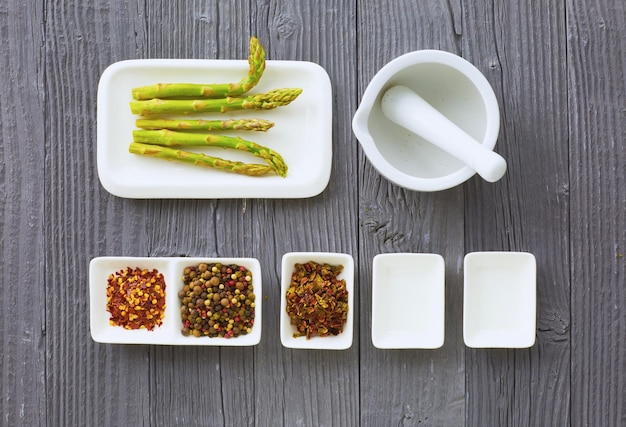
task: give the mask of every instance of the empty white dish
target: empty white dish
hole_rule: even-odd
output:
[[[255,258],[216,258],[156,257],[99,257],[91,260],[89,277],[90,295],[90,327],[92,339],[97,342],[104,343],[182,345],[217,346],[249,346],[258,344],[261,338],[262,316],[262,281],[260,264]],[[226,264],[236,264],[244,267],[251,272],[255,296],[256,294],[254,324],[250,333],[232,338],[183,336],[181,332],[183,325],[181,317],[181,302],[177,294],[183,287],[183,272],[186,267],[198,265],[200,263],[218,263]],[[161,325],[150,331],[145,329],[128,330],[120,326],[110,325],[110,314],[107,310],[107,286],[109,276],[126,268],[156,269],[162,274],[165,281],[165,315]]]
[[[351,255],[340,253],[316,252],[294,252],[284,254],[282,260],[280,322],[280,332],[281,342],[284,347],[300,349],[312,349],[343,350],[351,347],[353,339],[354,295],[354,261]],[[342,332],[337,335],[325,336],[314,336],[308,339],[304,336],[296,337],[292,336],[296,331],[287,312],[286,294],[291,282],[292,275],[295,270],[295,264],[304,264],[310,261],[320,264],[343,265],[343,271],[336,278],[345,280],[348,294],[348,309],[347,318]]]
[[[463,332],[465,344],[469,347],[480,348],[526,348],[534,345],[536,332],[536,260],[533,254],[522,252],[474,252],[466,255],[464,261],[464,297]]]
[[[373,264],[372,305],[372,341],[374,346],[381,349],[395,349],[412,348],[433,349],[441,347],[444,343],[445,307],[445,261],[439,254],[398,253],[396,254],[381,254],[374,257]]]

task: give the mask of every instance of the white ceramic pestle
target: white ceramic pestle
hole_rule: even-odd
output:
[[[400,85],[393,87],[386,91],[382,98],[381,105],[383,113],[387,118],[400,126],[425,139],[466,164],[488,182],[496,182],[505,174],[507,166],[505,159],[496,153],[485,147],[461,129],[433,107],[421,97],[409,88]]]

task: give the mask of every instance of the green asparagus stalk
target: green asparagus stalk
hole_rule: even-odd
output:
[[[137,130],[133,131],[133,138],[135,142],[171,147],[182,146],[210,146],[234,149],[251,153],[255,156],[262,158],[275,170],[278,175],[285,177],[288,169],[286,164],[280,154],[268,148],[247,140],[237,137],[232,137],[221,135],[178,132],[164,129],[160,130]]]
[[[222,159],[217,157],[210,156],[200,153],[195,153],[164,147],[133,142],[130,144],[129,151],[131,153],[192,164],[201,166],[210,167],[217,169],[250,176],[260,176],[270,174],[273,170],[269,166],[258,164],[250,164]]]
[[[185,114],[209,112],[225,112],[237,110],[244,110],[273,109],[278,107],[287,105],[297,98],[303,90],[299,88],[283,88],[281,89],[276,89],[266,93],[246,96],[242,98],[238,97],[230,97],[219,99],[185,100],[168,100],[156,98],[144,101],[132,101],[130,104],[132,113],[143,116],[147,116],[155,114]]]
[[[184,120],[162,119],[136,119],[136,126],[143,129],[159,129],[182,130],[194,131],[197,130],[218,131],[229,130],[255,131],[266,131],[275,125],[273,122],[267,120],[252,118],[254,119],[226,120]]]
[[[252,89],[259,81],[265,69],[265,53],[264,49],[256,37],[251,37],[250,42],[250,51],[248,59],[249,65],[249,70],[246,76],[238,83],[212,84],[161,83],[142,87],[132,88],[132,94],[134,99],[141,100],[156,98],[191,98],[195,97],[210,98],[221,98],[229,96],[235,96],[243,94]]]

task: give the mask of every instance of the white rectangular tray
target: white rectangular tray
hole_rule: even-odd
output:
[[[526,348],[534,345],[536,332],[536,259],[531,253],[521,252],[474,252],[466,255],[464,261],[464,285],[463,330],[465,344],[469,347],[478,348]]]
[[[374,256],[373,265],[372,294],[372,342],[375,347],[382,349],[402,349],[409,348],[432,349],[440,348],[444,344],[445,330],[445,263],[442,255],[419,253],[391,253]]]
[[[128,198],[303,198],[315,196],[324,190],[330,178],[332,158],[332,90],[328,73],[320,66],[311,62],[295,61],[266,61],[266,68],[259,83],[249,94],[260,93],[283,87],[302,87],[301,95],[289,105],[270,110],[199,114],[189,115],[184,118],[224,119],[257,117],[273,121],[276,125],[266,132],[241,131],[223,133],[230,136],[239,136],[268,147],[282,155],[289,169],[286,178],[275,176],[253,177],[197,166],[136,155],[128,152],[137,116],[130,112],[131,88],[160,83],[227,83],[239,81],[248,71],[248,62],[243,60],[154,59],[121,61],[110,65],[102,74],[98,88],[97,121],[97,161],[99,178],[104,188],[116,196]],[[250,163],[264,163],[261,159],[237,150],[205,147],[201,152],[222,158]]]
[[[320,252],[291,252],[283,255],[281,266],[281,294],[280,317],[280,335],[282,345],[287,348],[302,349],[345,350],[352,346],[354,330],[354,260],[351,255],[342,253]],[[340,280],[345,280],[346,288],[348,295],[348,313],[342,332],[337,335],[321,336],[313,336],[308,339],[304,336],[296,337],[292,336],[297,329],[291,324],[291,320],[286,310],[287,306],[286,294],[291,284],[292,275],[295,270],[295,263],[304,264],[310,261],[320,264],[339,265],[343,266],[343,271],[336,278]]]
[[[221,258],[151,257],[98,257],[90,261],[90,325],[91,335],[94,341],[102,343],[216,346],[249,346],[258,344],[261,338],[262,318],[262,281],[260,264],[255,258]],[[182,277],[184,269],[189,266],[197,265],[202,262],[209,263],[236,264],[246,267],[252,274],[256,305],[254,323],[251,333],[233,338],[218,338],[183,336],[181,330],[183,326],[180,311],[181,303],[177,294],[183,287]],[[109,324],[110,314],[106,309],[107,301],[106,291],[109,275],[126,268],[157,269],[164,277],[166,285],[165,294],[166,308],[162,325],[151,331],[145,329],[129,330]]]

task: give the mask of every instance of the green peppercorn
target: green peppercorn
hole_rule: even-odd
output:
[[[233,264],[229,265],[201,263],[196,266],[188,266],[183,277],[183,290],[177,294],[182,303],[181,310],[181,318],[183,322],[183,330],[189,336],[192,331],[194,336],[223,337],[229,338],[247,334],[251,331],[254,321],[254,302],[255,298],[251,281],[251,273],[243,267]]]

